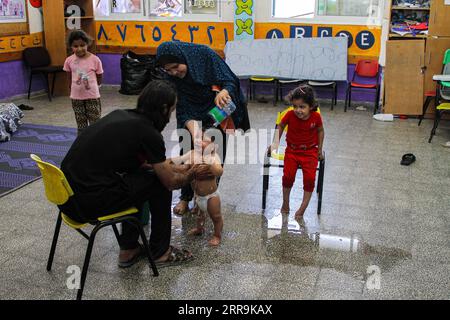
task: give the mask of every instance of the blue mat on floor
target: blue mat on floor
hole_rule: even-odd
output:
[[[77,129],[73,128],[44,125],[24,124],[20,126],[18,131],[13,134],[10,141],[0,143],[0,197],[5,195],[41,177],[39,170],[35,164],[30,158],[30,154],[34,153],[42,159],[59,167],[61,162],[65,156],[77,135]]]

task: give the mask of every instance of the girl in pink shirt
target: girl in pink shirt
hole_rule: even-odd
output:
[[[101,105],[99,89],[102,79],[103,70],[101,60],[93,54],[87,51],[88,47],[92,41],[84,31],[78,30],[73,30],[69,36],[68,43],[72,50],[73,54],[66,59],[64,66],[64,71],[68,72],[70,96],[78,128],[78,136],[84,129],[101,118]]]

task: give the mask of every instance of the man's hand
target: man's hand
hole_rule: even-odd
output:
[[[172,167],[175,172],[183,174],[186,174],[191,167],[191,165],[187,164],[178,164],[180,165],[173,164]]]
[[[224,107],[232,100],[231,97],[226,89],[224,89],[218,93],[215,99],[215,103],[218,107],[222,108]]]

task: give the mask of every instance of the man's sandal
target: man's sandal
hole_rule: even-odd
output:
[[[128,268],[132,266],[141,260],[141,258],[145,256],[146,255],[144,246],[140,244],[139,245],[139,250],[133,257],[126,261],[119,261],[118,263],[118,267],[121,268]]]
[[[169,256],[166,261],[155,262],[158,268],[174,266],[180,265],[187,262],[191,261],[194,257],[193,258],[192,253],[187,250],[183,249],[180,249],[173,246],[170,246],[170,251]]]

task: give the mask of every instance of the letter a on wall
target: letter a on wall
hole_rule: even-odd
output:
[[[255,24],[254,19],[254,4],[255,0],[235,0],[235,12],[234,35],[234,40],[250,39],[254,39]]]

